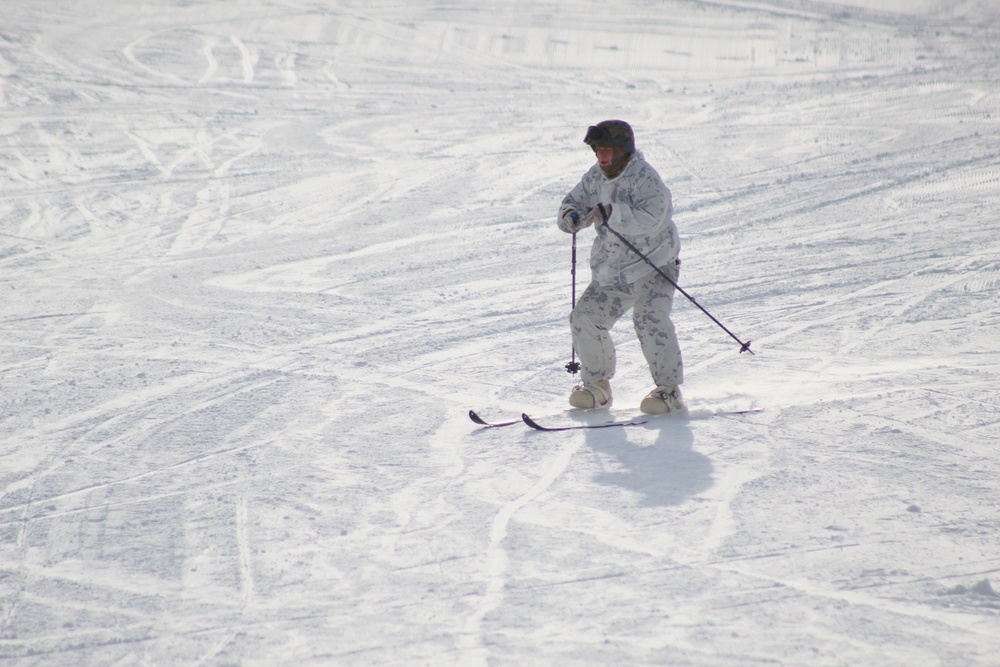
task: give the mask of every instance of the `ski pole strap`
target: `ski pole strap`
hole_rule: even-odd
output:
[[[679,292],[698,308],[733,339],[740,344],[740,353],[746,352],[754,353],[750,348],[751,341],[744,342],[726,327],[721,322],[702,306],[661,269],[657,266],[633,244],[616,230],[608,225],[607,221],[610,216],[610,210],[605,210],[603,204],[598,204],[599,209],[604,220],[603,226],[620,240],[633,252],[648,264],[661,276]]]

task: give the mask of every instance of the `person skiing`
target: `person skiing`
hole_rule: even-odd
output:
[[[679,386],[683,381],[683,361],[675,329],[670,317],[675,287],[607,228],[617,231],[676,283],[679,270],[679,238],[672,216],[672,195],[662,179],[635,146],[633,129],[623,120],[606,120],[588,128],[584,141],[595,153],[597,161],[562,201],[556,223],[561,231],[573,234],[593,225],[596,233],[591,252],[591,281],[570,315],[571,338],[580,361],[581,381],[571,391],[568,402],[576,408],[589,409],[608,406],[613,398],[610,382],[616,371],[616,351],[610,336],[611,327],[632,307],[634,327],[655,386],[642,401],[639,410],[650,415],[684,411],[686,407]]]

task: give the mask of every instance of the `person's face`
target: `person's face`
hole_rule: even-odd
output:
[[[612,165],[615,156],[613,147],[599,145],[594,147],[594,151],[600,166],[603,168],[609,167]]]

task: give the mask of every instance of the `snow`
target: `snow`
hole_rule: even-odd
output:
[[[524,1],[339,0],[73,2],[6,0],[0,30],[0,660],[5,665],[1000,665],[1000,455],[1000,300],[1000,167],[1000,10],[991,0]],[[672,189],[683,246],[681,284],[757,352],[749,356],[697,309],[679,298],[674,314],[685,355],[691,419],[668,417],[627,429],[536,433],[520,427],[478,431],[465,412],[502,420],[525,410],[559,423],[569,387],[570,238],[555,229],[556,206],[594,159],[581,141],[588,124],[623,117],[635,126],[638,144]],[[651,384],[627,317],[614,333],[620,347],[615,414],[634,408]],[[754,405],[766,410],[738,417],[712,414]]]

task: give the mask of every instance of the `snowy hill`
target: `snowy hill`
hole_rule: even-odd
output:
[[[12,665],[1000,665],[1000,344],[1000,91],[1000,8],[988,0],[551,1],[419,1],[71,2],[7,0],[0,28],[0,663]],[[557,204],[594,160],[582,139],[588,124],[623,117],[672,191],[683,246],[681,284],[757,352],[753,357],[680,297],[673,312],[684,353],[690,418],[667,417],[629,428],[539,434],[521,426],[478,431],[465,412],[503,420],[526,410],[560,423],[569,387],[570,243],[554,226]],[[613,332],[618,345],[615,408],[631,410],[652,386],[627,317]],[[756,404],[758,414],[712,416]]]

